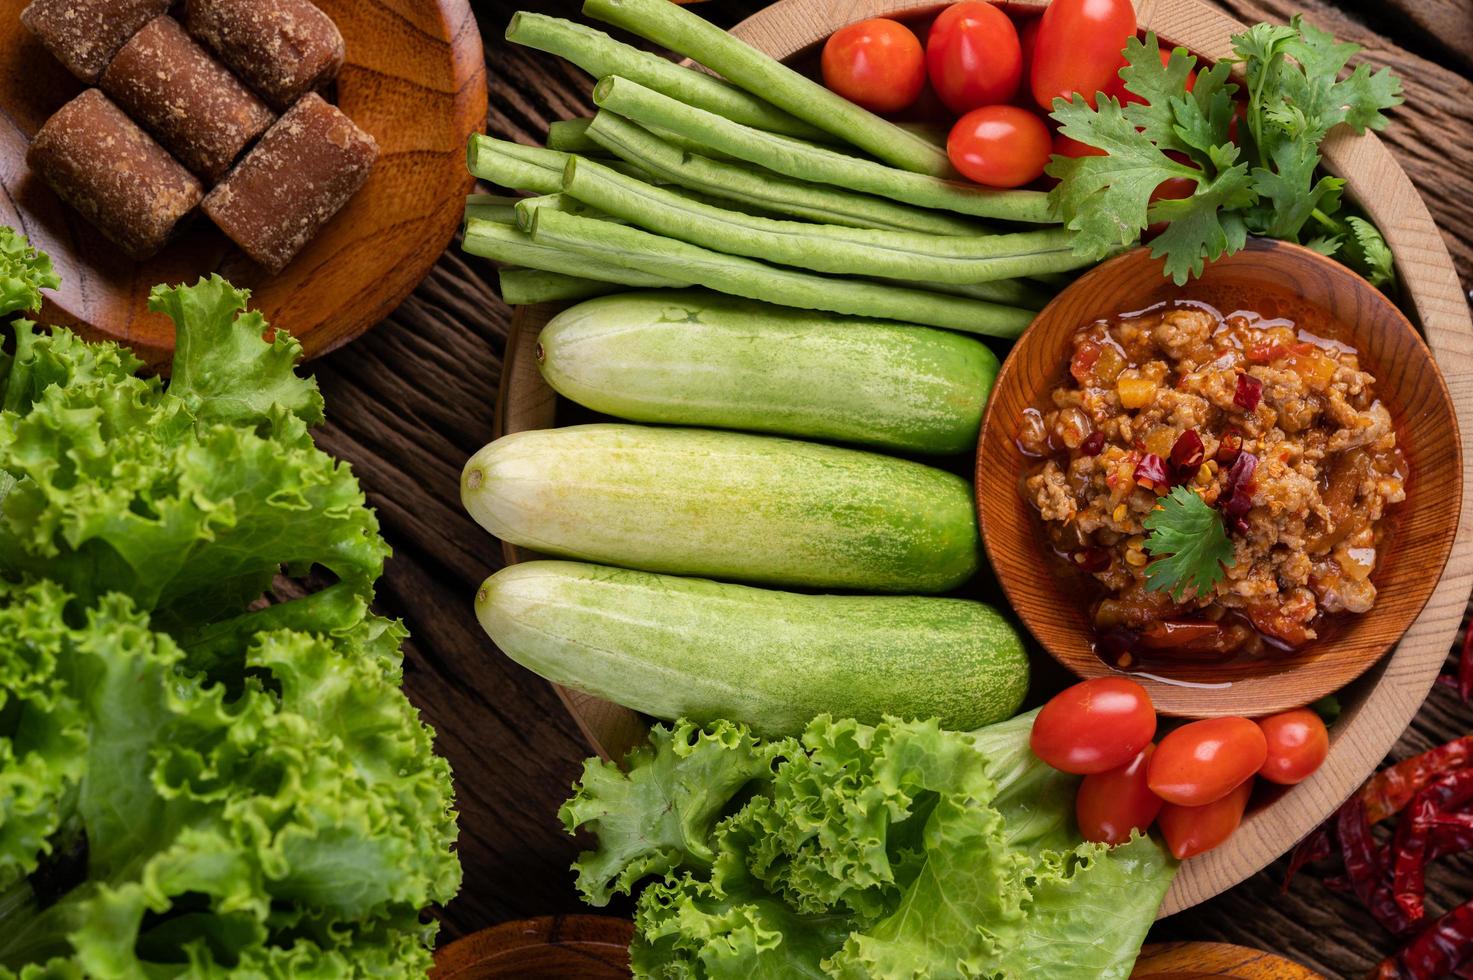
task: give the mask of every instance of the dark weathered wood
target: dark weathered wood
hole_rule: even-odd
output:
[[[555,815],[588,750],[548,685],[496,653],[469,613],[471,597],[482,578],[501,564],[500,548],[464,515],[457,496],[460,464],[489,437],[509,313],[495,296],[490,264],[461,255],[453,245],[422,286],[387,321],[354,344],[313,364],[330,408],[322,444],[353,463],[395,549],[379,598],[382,611],[404,618],[414,635],[406,653],[406,683],[456,770],[465,883],[461,895],[441,913],[443,941],[510,919],[582,910],[567,869],[579,846],[562,831]],[[1368,46],[1368,58],[1394,66],[1407,82],[1409,106],[1397,112],[1386,137],[1428,200],[1459,264],[1465,287],[1473,284],[1473,86],[1455,59],[1441,66],[1379,39],[1385,12],[1416,7],[1416,0],[1377,0],[1382,14],[1363,23],[1316,0],[1229,0],[1225,6],[1240,18],[1284,17],[1301,6],[1320,25]],[[1310,872],[1281,896],[1282,861],[1220,897],[1162,922],[1152,931],[1153,940],[1216,940],[1279,952],[1330,977],[1361,977],[1391,946],[1390,940],[1355,903],[1324,888]],[[489,131],[498,136],[538,143],[551,119],[587,112],[588,78],[548,57],[511,47],[500,40],[515,1],[493,0],[476,4],[487,52],[490,92]],[[1473,729],[1473,712],[1440,687],[1396,749],[1398,757]],[[1468,896],[1473,860],[1440,865],[1429,876],[1429,899],[1437,911]],[[760,0],[737,0],[699,7],[703,15],[729,26],[761,6]],[[574,0],[524,5],[559,16],[579,17]],[[1433,7],[1458,12],[1467,0],[1439,0]],[[1437,53],[1435,45],[1411,45],[1419,54]]]

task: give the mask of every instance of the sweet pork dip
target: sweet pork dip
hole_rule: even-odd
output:
[[[1407,469],[1389,411],[1375,396],[1376,379],[1361,368],[1356,350],[1333,338],[1348,335],[1328,315],[1272,293],[1252,294],[1250,308],[1224,315],[1203,301],[1177,300],[1085,325],[1074,334],[1067,377],[1021,419],[1018,447],[1035,460],[1022,485],[1068,575],[1087,574],[1099,585],[1091,610],[1099,656],[1121,669],[1177,660],[1206,661],[1295,650],[1323,635],[1337,617],[1365,613],[1377,599],[1372,576],[1384,532],[1383,514],[1404,498]]]

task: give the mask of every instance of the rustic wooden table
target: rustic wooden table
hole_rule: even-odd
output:
[[[509,919],[581,910],[568,869],[578,845],[563,833],[555,815],[588,750],[548,684],[502,657],[483,635],[469,608],[481,579],[501,565],[500,548],[462,512],[457,482],[463,461],[489,438],[510,310],[496,297],[489,263],[462,255],[453,244],[425,281],[389,319],[360,340],[313,365],[329,405],[329,421],[318,437],[325,448],[352,462],[396,552],[380,588],[379,606],[412,629],[405,670],[408,693],[434,727],[456,773],[465,879],[461,896],[440,912],[442,941]],[[1404,80],[1408,98],[1385,135],[1438,218],[1466,288],[1473,287],[1473,0],[1217,0],[1241,21],[1285,20],[1297,9],[1341,39],[1361,43],[1372,63],[1390,65]],[[1283,860],[1218,898],[1157,924],[1151,938],[1219,940],[1276,951],[1334,977],[1360,977],[1392,947],[1389,938],[1358,905],[1305,876],[1282,894]],[[487,128],[496,136],[537,144],[550,120],[588,113],[588,80],[554,59],[508,45],[500,39],[515,2],[475,2],[486,46],[491,105]],[[1394,751],[1397,758],[1473,729],[1473,710],[1439,687]],[[1430,901],[1438,912],[1473,895],[1473,859],[1440,864],[1429,876]],[[716,0],[700,10],[727,27],[763,5],[763,0]],[[575,0],[523,3],[559,16],[578,17]]]

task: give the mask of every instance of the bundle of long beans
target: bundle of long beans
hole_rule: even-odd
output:
[[[1063,274],[1092,261],[1073,252],[1069,233],[1055,222],[1043,192],[988,190],[955,177],[941,148],[920,129],[897,125],[865,111],[667,0],[586,0],[584,12],[698,61],[722,77],[679,65],[579,24],[526,11],[512,17],[507,40],[559,55],[595,76],[596,117],[555,122],[544,149],[473,135],[468,151],[470,172],[490,183],[536,196],[509,198],[475,195],[467,201],[464,250],[500,261],[502,294],[509,303],[576,300],[627,288],[702,286],[728,294],[803,308],[900,320],[1001,337],[1018,336]]]

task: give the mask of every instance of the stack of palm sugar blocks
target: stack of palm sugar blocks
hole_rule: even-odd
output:
[[[32,0],[20,19],[75,76],[92,86],[60,108],[36,134],[27,155],[29,165],[65,200],[135,260],[149,257],[163,246],[183,220],[199,207],[244,253],[272,273],[279,272],[362,185],[379,152],[375,140],[316,92],[335,78],[344,58],[344,40],[332,20],[309,0],[185,0],[179,21],[169,14],[175,0]]]

